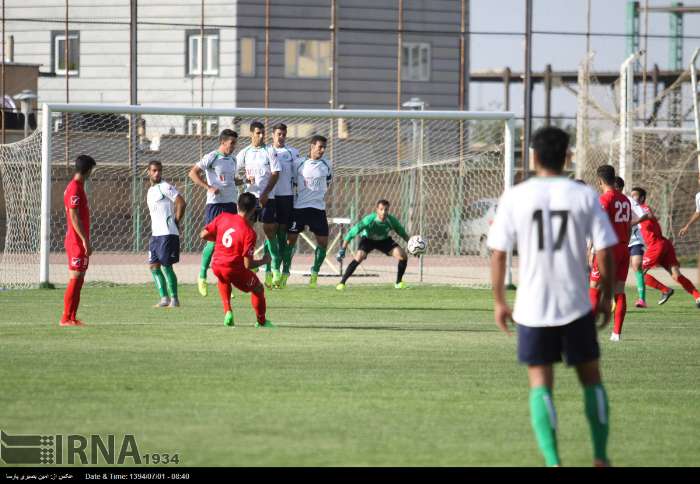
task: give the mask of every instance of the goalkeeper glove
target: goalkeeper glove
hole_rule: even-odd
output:
[[[336,256],[336,260],[339,262],[341,262],[344,258],[346,254],[346,249],[342,248],[341,248]]]

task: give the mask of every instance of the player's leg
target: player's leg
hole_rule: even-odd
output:
[[[276,199],[269,199],[264,208],[259,209],[259,219],[263,224],[263,230],[265,234],[265,247],[271,258],[271,263],[266,265],[265,286],[271,289],[273,282],[273,278],[274,268],[280,266],[280,254],[279,245],[277,237],[278,225],[276,220],[275,207]],[[279,281],[279,276],[276,277]]]
[[[562,327],[562,334],[563,346],[567,365],[575,367],[584,391],[585,411],[590,428],[593,445],[595,465],[608,465],[608,459],[606,450],[609,424],[607,396],[601,380],[599,368],[600,349],[597,338],[597,331],[594,314],[591,312],[569,324]]]
[[[607,394],[601,378],[599,366],[599,359],[580,364],[576,366],[577,374],[583,388],[584,396],[584,404],[585,412],[589,425],[593,447],[594,465],[599,466],[610,466],[607,454],[607,444],[609,432],[609,404]]]
[[[309,286],[313,288],[317,286],[317,278],[323,262],[326,256],[328,241],[329,229],[325,210],[311,209],[307,209],[308,213],[307,221],[311,232],[314,233],[317,246],[314,255],[314,261],[311,270]]]
[[[700,293],[689,279],[686,278],[680,271],[680,267],[677,265],[673,265],[671,268],[671,275],[673,279],[677,282],[683,287],[685,291],[692,295],[695,301],[698,308],[700,308]]]
[[[165,278],[161,270],[160,256],[162,255],[162,237],[152,236],[149,240],[149,265],[151,274],[160,299],[159,303],[153,306],[156,308],[167,307],[170,302],[167,292]]]
[[[532,427],[539,447],[544,457],[547,466],[557,466],[561,464],[558,451],[556,434],[557,428],[557,420],[556,411],[553,400],[553,385],[554,381],[553,364],[561,360],[562,346],[561,327],[529,327],[517,324],[518,346],[518,358],[520,362],[528,365],[528,375],[530,392],[529,397],[529,404]]]
[[[292,222],[293,216],[293,196],[276,196],[276,220],[278,224],[277,236],[280,253],[280,257],[278,261],[279,266],[275,268],[277,272],[281,272],[280,280],[277,282],[273,281],[274,287],[284,288],[290,275],[292,254],[292,250],[287,243],[287,237],[288,229]]]
[[[232,284],[231,283],[232,272],[230,268],[214,266],[212,269],[214,274],[217,278],[217,285],[224,311],[225,316],[224,319],[224,324],[227,326],[234,326],[234,320],[231,305]]]
[[[600,296],[599,285],[600,275],[597,263],[597,259],[594,254],[589,280],[589,296],[594,315],[598,313],[598,305],[600,300]]]
[[[82,287],[84,283],[84,279],[89,263],[89,258],[86,254],[82,246],[66,246],[66,252],[68,259],[69,280],[64,295],[64,308],[60,322],[60,326],[83,326],[82,322],[77,319],[77,311],[79,306]]]
[[[231,280],[234,286],[243,292],[251,294],[251,303],[256,315],[256,322],[255,327],[275,328],[274,324],[266,318],[266,303],[264,287],[260,282],[255,274],[249,270],[245,269],[235,273]]]
[[[646,285],[658,290],[663,294],[658,303],[660,305],[665,303],[673,294],[674,290],[664,285],[650,274],[647,272],[652,268],[660,264],[663,253],[663,243],[655,243],[648,246],[643,258],[642,267],[645,274],[644,281]]]
[[[197,282],[199,295],[206,297],[208,293],[207,280],[207,274],[213,255],[215,246],[215,242],[207,241],[203,250],[198,278]],[[205,225],[210,223],[214,218],[222,212],[220,204],[207,204],[205,207]]]
[[[646,308],[646,286],[644,280],[644,273],[642,267],[642,262],[644,251],[644,245],[636,245],[630,248],[630,255],[631,267],[634,274],[639,298],[635,305],[637,308]]]
[[[615,269],[616,280],[614,290],[615,305],[614,314],[614,323],[613,332],[610,339],[613,341],[620,341],[620,336],[626,313],[627,308],[626,303],[625,285],[628,273],[629,265],[629,252],[627,247],[622,247],[618,246],[615,250],[615,257],[616,271]]]
[[[163,257],[162,269],[166,279],[168,294],[170,298],[170,303],[169,307],[179,307],[180,305],[178,295],[178,282],[177,277],[174,271],[174,264],[179,263],[180,247],[179,235],[167,235],[166,252]]]
[[[398,262],[397,267],[397,274],[396,279],[395,288],[399,289],[403,289],[407,287],[405,283],[402,280],[406,270],[408,258],[406,252],[400,247],[393,242],[396,246],[392,249],[391,253]]]
[[[347,266],[339,284],[336,287],[337,290],[341,291],[345,289],[346,282],[350,278],[357,268],[367,257],[369,251],[366,251],[362,244],[361,240],[360,247],[356,252],[354,257]]]

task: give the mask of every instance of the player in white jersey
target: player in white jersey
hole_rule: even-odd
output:
[[[207,194],[205,209],[205,224],[208,224],[221,213],[225,212],[237,214],[236,201],[238,197],[238,190],[237,185],[242,185],[242,180],[236,177],[236,161],[233,155],[238,138],[238,134],[230,129],[224,129],[219,136],[219,148],[205,155],[199,162],[193,165],[189,173],[189,178],[198,186],[206,190]],[[198,291],[202,296],[206,296],[208,292],[207,281],[207,273],[213,254],[215,246],[214,242],[207,242],[203,252],[198,281]]]
[[[638,223],[633,223],[628,246],[630,257],[630,264],[634,272],[637,289],[639,298],[635,304],[636,308],[646,308],[646,288],[644,280],[644,273],[642,267],[643,257],[645,249],[645,244]],[[634,198],[627,196],[630,203],[633,216],[633,222],[646,217],[645,213],[639,204]],[[615,189],[621,192],[623,192],[625,186],[624,181],[621,177],[617,176],[615,180]]]
[[[258,121],[254,121],[250,124],[251,144],[239,152],[236,158],[238,171],[245,170],[245,177],[248,184],[247,191],[255,195],[258,201],[258,207],[256,213],[258,221],[262,222],[265,235],[265,249],[270,254],[273,265],[279,267],[280,261],[279,244],[277,238],[278,225],[276,219],[275,187],[280,175],[280,167],[274,152],[271,148],[264,143],[265,131],[264,125]],[[265,285],[270,288],[272,284],[272,273],[266,278]],[[278,272],[275,279],[281,279]]]
[[[266,275],[265,279],[267,287],[285,288],[289,276],[292,254],[287,242],[287,229],[291,225],[293,209],[293,178],[292,174],[294,162],[299,156],[298,150],[286,145],[287,126],[281,122],[272,127],[272,135],[273,143],[270,148],[276,157],[280,167],[280,174],[275,189],[275,204],[276,220],[278,225],[277,234],[280,255],[276,266],[266,265]],[[269,285],[267,280],[272,281]]]
[[[317,277],[326,254],[329,231],[325,208],[325,196],[332,178],[331,162],[323,157],[327,143],[327,139],[320,135],[314,135],[311,139],[309,156],[299,158],[295,161],[293,169],[293,178],[296,189],[292,222],[288,231],[288,244],[290,248],[290,260],[299,234],[308,226],[309,230],[315,235],[317,245],[313,264],[311,271],[309,286],[313,288],[317,287]]]
[[[700,220],[700,191],[695,196],[695,212],[691,216],[685,226],[680,229],[679,234],[680,237],[684,237],[687,233],[691,225]],[[700,257],[698,257],[698,286],[700,286]],[[700,185],[700,174],[698,177],[698,182]]]
[[[562,360],[563,353],[569,366],[575,366],[580,381],[584,389],[585,411],[591,430],[594,452],[594,466],[607,466],[608,403],[599,368],[599,349],[596,332],[596,319],[588,295],[587,240],[591,241],[596,253],[600,275],[601,299],[597,310],[602,314],[602,328],[610,320],[613,271],[611,249],[618,241],[608,217],[600,206],[598,194],[590,188],[563,177],[562,172],[568,153],[569,136],[560,128],[546,127],[535,132],[532,140],[533,158],[538,176],[509,189],[502,195],[488,238],[488,245],[492,250],[492,281],[495,300],[495,321],[501,330],[510,334],[507,323],[509,319],[517,323],[519,361],[528,365],[531,421],[536,438],[548,466],[561,465],[556,440],[556,414],[552,397],[554,379],[553,364]],[[518,249],[520,282],[513,312],[506,301],[504,282],[506,255],[516,244]]]
[[[151,219],[151,235],[149,243],[149,261],[150,269],[160,297],[160,302],[154,307],[179,307],[177,287],[177,278],[172,266],[179,261],[180,244],[179,239],[179,226],[185,212],[186,202],[174,186],[162,180],[162,165],[160,161],[153,160],[148,164],[148,173],[151,186],[147,193],[147,203]]]

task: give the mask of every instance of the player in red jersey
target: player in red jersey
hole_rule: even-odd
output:
[[[253,228],[256,218],[257,199],[253,194],[245,192],[239,196],[237,206],[237,214],[221,213],[202,230],[200,235],[202,239],[215,242],[212,266],[213,271],[218,280],[218,287],[224,308],[225,315],[224,324],[228,326],[234,326],[234,320],[230,302],[232,289],[232,285],[242,291],[251,293],[251,302],[256,314],[256,327],[274,328],[272,322],[266,319],[266,303],[263,286],[251,269],[256,268],[270,262],[269,254],[258,260],[253,259],[257,235]]]
[[[634,187],[631,192],[631,196],[637,201],[645,213],[649,213],[649,218],[640,224],[641,232],[647,247],[643,260],[644,279],[645,284],[661,291],[663,295],[657,304],[662,305],[673,295],[674,290],[664,285],[647,272],[655,266],[662,266],[671,276],[679,284],[695,299],[696,307],[700,308],[700,294],[692,283],[680,271],[680,265],[676,257],[675,250],[671,242],[663,236],[661,228],[655,216],[646,203],[646,191],[640,187]]]
[[[598,185],[602,193],[599,200],[603,209],[607,214],[619,241],[612,249],[615,271],[614,299],[615,303],[614,326],[610,341],[620,341],[620,335],[626,312],[626,302],[625,287],[629,266],[629,252],[628,247],[632,217],[631,203],[626,196],[614,188],[615,182],[615,169],[610,165],[602,165],[597,169]],[[597,264],[597,260],[594,256],[590,280],[590,297],[594,312],[596,312],[600,298],[599,284],[600,276]]]
[[[75,162],[75,168],[73,177],[64,191],[64,205],[66,210],[67,230],[64,242],[65,249],[68,260],[68,267],[70,276],[64,296],[64,309],[60,321],[60,326],[83,326],[82,322],[77,319],[77,314],[82,286],[92,252],[89,233],[90,227],[90,218],[88,202],[84,187],[84,183],[89,177],[96,164],[95,160],[87,155],[79,155]]]

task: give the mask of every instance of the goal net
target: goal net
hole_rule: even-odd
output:
[[[697,89],[691,81],[694,63],[674,78],[654,85],[650,78],[646,85],[637,81],[636,85],[632,82],[634,64],[638,57],[632,56],[622,64],[619,77],[613,85],[602,85],[596,77],[592,56],[587,56],[582,63],[579,72],[576,159],[576,176],[594,184],[596,168],[602,164],[612,164],[625,180],[625,190],[628,194],[633,186],[641,186],[648,191],[647,201],[659,219],[665,236],[672,238],[679,256],[695,256],[700,245],[700,226],[694,225],[683,239],[675,237],[695,209],[694,198],[698,190],[698,174],[700,167],[698,160]]]
[[[145,199],[149,184],[145,168],[152,159],[163,162],[163,179],[175,185],[189,205],[181,229],[181,259],[176,269],[181,282],[195,282],[203,244],[198,235],[204,224],[205,191],[191,183],[187,175],[192,165],[217,147],[218,131],[229,127],[240,133],[236,151],[250,144],[249,123],[257,119],[267,126],[267,142],[271,142],[271,127],[281,121],[288,126],[287,144],[307,155],[310,136],[320,133],[329,139],[325,157],[332,161],[334,176],[327,198],[327,216],[333,221],[354,223],[373,209],[378,198],[388,199],[395,214],[410,234],[422,234],[429,246],[424,257],[410,260],[406,280],[479,286],[489,285],[488,254],[485,237],[499,196],[512,177],[513,156],[512,117],[509,113],[485,113],[422,111],[362,111],[231,109],[180,109],[134,106],[52,105],[44,107],[42,128],[20,143],[3,146],[0,162],[7,231],[1,235],[0,287],[19,287],[47,283],[65,283],[68,277],[63,242],[67,224],[61,195],[72,175],[73,160],[80,154],[93,155],[98,165],[86,185],[91,211],[91,239],[94,250],[86,282],[94,284],[148,283],[147,252],[151,223]],[[394,259],[375,253],[356,272],[364,280],[380,282],[393,280],[397,268]],[[338,275],[340,268],[333,257],[338,248],[338,238],[350,228],[345,223],[331,223],[330,246],[321,274]],[[313,235],[308,241],[299,240],[292,268],[292,282],[311,267]],[[264,238],[258,226],[259,244]]]

